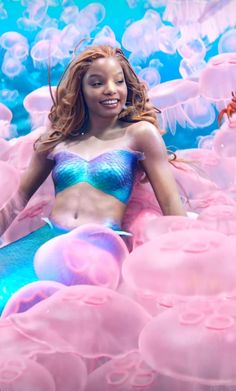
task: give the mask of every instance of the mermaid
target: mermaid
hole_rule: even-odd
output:
[[[186,215],[180,198],[165,145],[157,124],[155,108],[149,103],[145,86],[138,78],[121,50],[108,46],[89,46],[81,53],[75,56],[65,71],[57,87],[49,117],[47,129],[35,142],[31,161],[21,178],[18,190],[0,212],[0,235],[2,235],[27,204],[33,195],[51,174],[55,190],[55,202],[46,222],[43,226],[22,238],[1,248],[0,253],[1,275],[1,285],[0,292],[2,308],[13,293],[25,285],[38,280],[34,265],[35,252],[49,241],[59,237],[61,241],[69,233],[90,224],[108,228],[124,239],[131,250],[132,233],[124,229],[124,215],[135,185],[143,176],[150,183],[163,215]],[[107,246],[102,242],[101,247]]]

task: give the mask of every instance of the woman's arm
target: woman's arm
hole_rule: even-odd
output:
[[[0,237],[3,234],[19,213],[21,211],[22,211],[32,196],[46,179],[50,173],[54,164],[52,160],[47,159],[47,153],[42,153],[34,152],[31,160],[28,167],[24,173],[21,178],[19,187],[16,193],[7,203],[0,211]]]
[[[144,152],[145,158],[142,163],[143,167],[153,189],[160,206],[164,215],[186,215],[186,213],[181,202],[176,183],[172,172],[165,145],[161,135],[155,126],[145,121],[143,121],[136,124],[135,131],[135,142],[138,150]]]

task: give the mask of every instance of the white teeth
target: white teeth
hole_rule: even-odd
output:
[[[118,100],[116,99],[114,100],[107,100],[102,102],[102,104],[107,105],[113,105],[118,103]]]

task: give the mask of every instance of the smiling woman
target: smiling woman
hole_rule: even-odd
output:
[[[21,252],[25,254],[22,262],[22,254],[14,251],[19,245],[18,241],[1,249],[0,259],[5,264],[4,281],[2,288],[3,304],[14,291],[28,283],[42,279],[71,284],[84,282],[92,284],[103,284],[114,287],[114,275],[117,271],[116,253],[121,251],[125,256],[127,249],[121,238],[131,237],[132,233],[123,230],[124,217],[134,186],[144,173],[150,182],[158,202],[164,215],[184,215],[185,213],[180,200],[170,166],[165,146],[157,126],[155,108],[148,102],[146,87],[138,78],[121,50],[108,46],[96,46],[88,48],[72,60],[62,77],[56,90],[54,102],[49,115],[50,122],[47,131],[34,143],[34,152],[28,168],[22,176],[17,194],[12,198],[1,212],[0,219],[0,229],[1,235],[52,171],[55,192],[55,201],[46,225],[20,240]],[[102,248],[111,253],[113,261],[107,262],[105,268],[102,259],[97,263],[91,259],[91,269],[84,270],[78,260],[85,251],[81,241],[81,235],[87,244],[91,240],[98,250]],[[71,235],[78,238],[76,231],[85,229],[86,234],[81,234],[77,244],[72,240],[73,253],[61,248]],[[58,270],[74,261],[76,253],[77,264],[71,267],[74,271],[69,279],[63,277]],[[63,255],[61,259],[62,266],[49,266],[44,255],[50,250],[50,259],[58,260],[59,253]],[[112,244],[114,240],[107,234],[110,239],[103,241],[108,228],[116,238],[116,245]],[[110,277],[106,274],[109,262],[113,265]],[[36,253],[37,267],[32,265]],[[91,230],[87,229],[89,224],[93,224]],[[19,265],[24,274],[19,273]],[[129,250],[133,246],[129,242]]]

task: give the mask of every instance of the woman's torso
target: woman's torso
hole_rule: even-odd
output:
[[[143,157],[142,153],[138,151],[133,133],[136,124],[129,125],[125,124],[114,131],[106,131],[103,138],[90,135],[79,136],[73,139],[69,139],[64,142],[57,145],[48,157],[54,160],[53,176],[56,192],[55,203],[50,218],[57,224],[67,229],[71,229],[87,223],[95,223],[118,228],[122,226],[123,216],[135,182],[140,172],[140,161]]]

